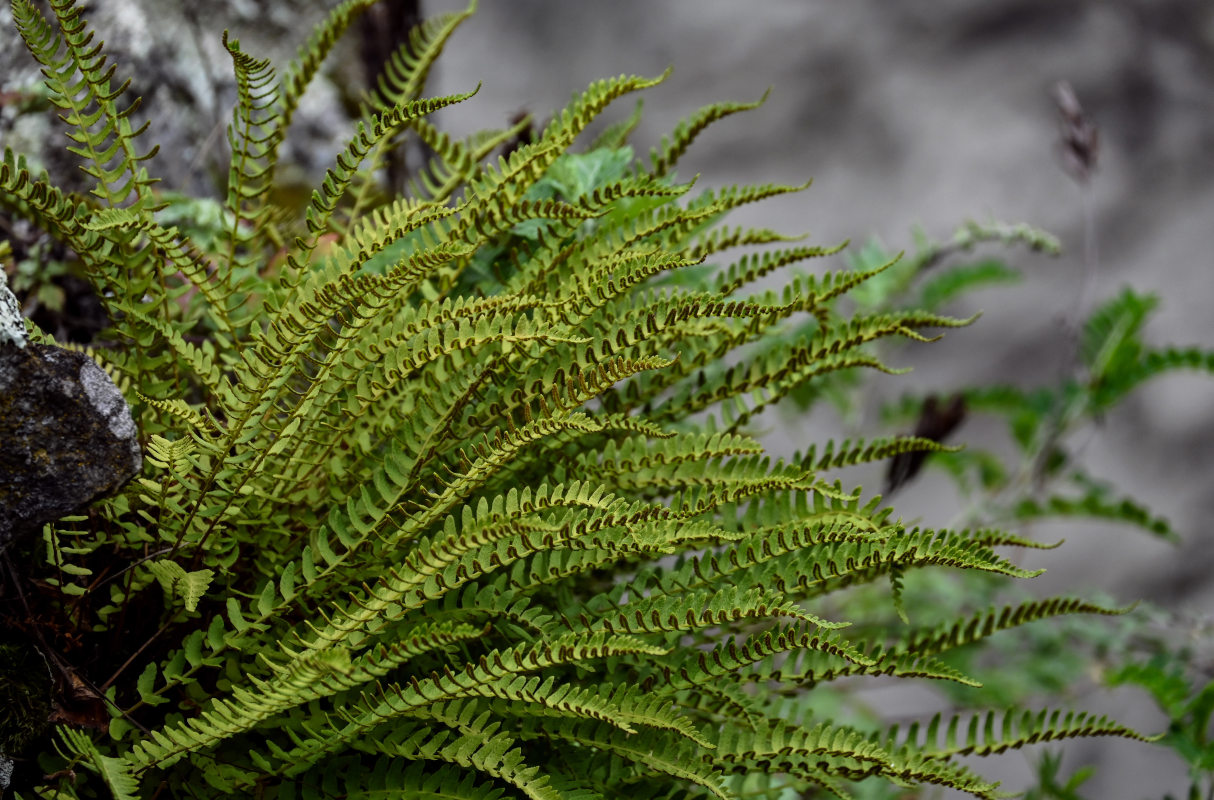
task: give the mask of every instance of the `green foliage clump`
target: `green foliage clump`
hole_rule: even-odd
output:
[[[1172,545],[1181,539],[1169,521],[1098,474],[1099,467],[1083,457],[1084,447],[1106,426],[1106,417],[1146,381],[1183,370],[1214,374],[1214,351],[1198,346],[1158,346],[1147,339],[1144,328],[1158,304],[1156,296],[1124,288],[1065,326],[1058,339],[1070,358],[1061,374],[1031,390],[1009,384],[938,387],[927,397],[906,395],[883,406],[884,422],[904,429],[941,415],[939,395],[948,395],[955,425],[976,417],[993,417],[1006,427],[1005,446],[955,448],[928,454],[923,462],[951,477],[964,504],[957,524],[1030,531],[1038,522],[1083,520],[1126,524]],[[1210,732],[1214,677],[1210,657],[1214,634],[1209,622],[1139,604],[1137,612],[1110,626],[1103,620],[1074,617],[1053,626],[1028,626],[979,647],[958,647],[944,657],[950,666],[967,673],[981,672],[983,664],[999,664],[979,690],[957,684],[942,686],[953,708],[1007,707],[1036,702],[1041,697],[1072,699],[1091,688],[1133,685],[1145,690],[1171,724],[1158,743],[1189,767],[1189,797],[1207,797],[1214,788],[1214,744]],[[917,251],[850,299],[860,307],[875,311],[900,307],[912,296],[917,304],[937,311],[973,290],[1019,280],[1019,272],[999,259],[986,257],[943,264],[986,240],[1018,241],[1053,254],[1058,250],[1051,240],[1028,228],[969,224],[943,243],[919,236]],[[917,618],[930,620],[961,603],[979,604],[1022,595],[990,576],[971,572],[940,576],[907,575],[905,603],[917,609]],[[1085,767],[1063,780],[1061,758],[1048,752],[1038,762],[1037,782],[1026,798],[1078,798],[1095,770]],[[836,374],[825,394],[852,415],[880,392],[859,374]],[[859,271],[892,257],[879,243],[869,243],[852,262]],[[893,613],[876,607],[874,614],[892,621]],[[884,342],[884,358],[897,345]]]
[[[1180,756],[1187,766],[1190,780],[1189,797],[1210,797],[1214,790],[1214,680],[1209,673],[1209,664],[1204,667],[1194,665],[1191,651],[1174,652],[1161,648],[1152,657],[1126,662],[1110,672],[1106,679],[1110,685],[1137,685],[1148,691],[1159,707],[1167,715],[1169,726],[1160,743]],[[1211,631],[1205,630],[1205,640],[1209,641]]]
[[[1068,597],[990,608],[925,627],[855,625],[827,616],[851,588],[888,581],[897,608],[905,575],[928,566],[1029,578],[998,549],[1033,544],[1001,531],[908,528],[878,501],[829,478],[829,470],[941,446],[913,436],[826,445],[774,462],[745,428],[758,411],[859,367],[890,371],[868,345],[968,322],[912,307],[839,314],[833,300],[897,273],[895,262],[794,278],[780,291],[747,291],[763,275],[840,249],[799,244],[772,230],[719,227],[729,210],[799,188],[772,184],[696,192],[672,170],[704,126],[749,105],[710,105],[682,125],[644,160],[626,144],[635,114],[580,151],[574,140],[613,101],[660,81],[628,75],[593,84],[524,144],[517,127],[455,140],[425,117],[474,93],[422,99],[426,74],[465,12],[425,23],[391,61],[355,133],[298,219],[270,202],[280,147],[298,101],[332,44],[370,2],[347,0],[328,17],[283,76],[227,38],[240,97],[227,133],[233,151],[225,202],[208,231],[186,234],[180,202],[157,192],[133,114],[75,0],[53,0],[51,22],[28,0],[12,0],[13,13],[95,187],[90,198],[63,193],[7,150],[0,165],[0,204],[40,224],[75,253],[113,322],[92,349],[132,400],[146,445],[146,471],[119,495],[45,529],[45,559],[29,559],[48,604],[108,671],[104,733],[62,723],[39,765],[51,778],[38,795],[57,798],[182,796],[531,798],[848,796],[854,782],[875,776],[905,787],[933,783],[992,798],[997,790],[957,759],[1074,736],[1139,734],[1100,716],[1044,711],[964,714],[901,731],[860,731],[811,712],[819,687],[850,676],[914,677],[970,685],[978,681],[946,663],[948,653],[1036,619],[1111,610]],[[399,136],[415,135],[435,154],[407,196],[382,202],[375,171]],[[749,244],[776,248],[710,271],[722,252]],[[937,304],[958,288],[940,285],[923,300]]]

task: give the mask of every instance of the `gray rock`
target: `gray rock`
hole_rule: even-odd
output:
[[[20,348],[24,347],[28,338],[25,329],[24,323],[17,300],[8,287],[5,273],[0,269],[0,344],[7,343],[13,344]]]
[[[131,117],[134,128],[151,123],[139,142],[144,150],[158,143],[161,154],[148,162],[149,173],[164,181],[164,186],[202,196],[221,195],[230,156],[225,132],[237,93],[231,58],[220,43],[224,28],[253,56],[271,58],[280,75],[310,31],[333,4],[324,0],[217,0],[202,4],[164,2],[160,0],[130,0],[118,3],[90,3],[82,16],[116,69],[115,86],[128,78],[132,81],[119,104],[123,106],[140,96],[143,102]],[[92,180],[78,168],[79,159],[67,153],[67,129],[58,119],[59,110],[40,98],[43,79],[38,66],[18,34],[7,2],[0,3],[0,92],[15,98],[0,104],[0,140],[50,173],[56,186],[82,192],[92,187]],[[358,64],[355,56],[348,54],[328,62],[298,112],[285,148],[286,163],[303,167],[297,179],[309,188],[320,181],[353,130],[345,110],[347,77],[339,74],[343,64]],[[56,24],[45,4],[38,3],[54,28]]]
[[[103,370],[85,354],[47,345],[32,344],[22,348],[0,343],[0,510],[0,552],[19,536],[37,531],[43,525],[82,507],[101,496],[114,492],[140,471],[142,462],[136,427],[124,397]]]

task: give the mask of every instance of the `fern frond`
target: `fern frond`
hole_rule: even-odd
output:
[[[1119,295],[1096,309],[1085,323],[1081,336],[1080,351],[1083,360],[1095,376],[1116,372],[1123,363],[1135,359],[1141,348],[1138,335],[1148,316],[1158,303],[1158,298],[1153,295],[1142,295],[1127,289]]]
[[[538,766],[528,765],[522,752],[514,746],[515,741],[508,733],[487,731],[446,737],[441,733],[436,736],[423,729],[410,738],[376,742],[374,748],[385,755],[412,760],[442,761],[486,774],[513,787],[532,800],[563,800],[567,795],[552,786],[550,776],[542,774]]]
[[[165,559],[147,562],[146,566],[164,589],[166,597],[172,600],[179,598],[186,611],[195,611],[200,600],[207,590],[214,576],[214,571],[207,569],[189,572],[175,562]]]
[[[217,268],[224,285],[230,285],[238,267],[252,268],[255,253],[247,252],[252,242],[257,242],[269,219],[268,194],[272,186],[273,161],[278,140],[273,129],[279,93],[275,73],[268,59],[257,59],[241,50],[238,41],[230,40],[225,30],[222,43],[232,58],[237,88],[237,101],[227,131],[231,160],[228,173],[225,206],[231,217],[224,234],[227,246],[226,256]]]
[[[97,235],[80,224],[79,218],[85,211],[85,203],[81,198],[63,193],[52,185],[45,171],[36,177],[30,173],[26,160],[6,147],[0,165],[0,189],[8,205],[73,246],[85,247],[96,243]],[[82,259],[91,276],[99,282],[103,282],[102,262],[90,257],[91,253],[86,248],[82,253]]]
[[[136,141],[151,121],[134,130],[129,119],[141,104],[138,98],[122,108],[118,101],[130,83],[130,78],[115,89],[110,83],[117,66],[106,67],[107,56],[92,42],[96,35],[81,17],[83,9],[73,0],[55,0],[49,4],[60,30],[57,34],[30,0],[14,0],[11,6],[18,29],[29,50],[42,65],[52,101],[65,112],[61,117],[72,129],[67,135],[74,143],[69,150],[87,160],[82,169],[97,181],[92,193],[111,206],[121,206],[131,201],[150,208],[152,182],[143,163],[155,156],[158,146],[146,152],[139,152]]]
[[[1122,522],[1136,526],[1162,538],[1178,542],[1179,537],[1168,521],[1153,514],[1149,509],[1127,498],[1111,499],[1102,491],[1091,491],[1081,497],[1073,498],[1055,495],[1041,501],[1026,499],[1017,504],[1013,510],[1015,518],[1026,520],[1054,517],[1085,517]]]
[[[714,122],[733,114],[758,108],[765,102],[771,92],[769,88],[758,101],[750,103],[719,103],[708,105],[678,124],[672,133],[663,137],[660,147],[653,150],[650,157],[652,164],[650,171],[655,175],[664,175],[670,171],[702,131]]]
[[[139,789],[139,781],[132,771],[121,759],[103,755],[92,740],[82,731],[68,727],[59,727],[59,734],[64,746],[68,752],[81,758],[86,767],[98,773],[115,800],[135,800]]]
[[[940,273],[924,283],[919,290],[919,300],[914,306],[930,311],[935,311],[962,295],[976,289],[994,285],[1003,285],[1016,282],[1021,279],[1021,274],[1000,261],[992,259],[951,268]]]
[[[1098,410],[1110,408],[1139,386],[1157,376],[1179,370],[1194,370],[1214,375],[1214,351],[1196,347],[1184,348],[1173,347],[1160,350],[1153,349],[1138,353],[1133,362],[1120,364],[1117,369],[1107,371],[1099,376],[1089,388],[1093,406]]]
[[[557,143],[566,148],[586,125],[613,101],[626,94],[659,85],[670,74],[669,70],[656,78],[648,79],[638,76],[624,76],[595,82],[583,92],[575,96],[573,101],[551,121],[540,136],[540,140]]]
[[[289,665],[278,670],[273,682],[254,680],[255,692],[242,687],[235,690],[231,702],[216,698],[200,715],[189,720],[152,731],[150,739],[137,743],[124,759],[129,769],[138,774],[153,766],[163,769],[170,766],[185,755],[207,749],[239,732],[247,730],[289,708],[330,693],[323,685],[326,679],[342,674],[350,665],[349,652],[343,649],[331,649],[322,654],[295,659]]]
[[[896,750],[883,748],[860,733],[844,728],[820,724],[811,730],[793,726],[781,720],[769,720],[765,726],[754,734],[735,734],[736,740],[721,743],[721,749],[730,754],[723,757],[743,768],[787,772],[817,784],[822,776],[858,780],[875,775],[910,784],[932,783],[960,790],[976,796],[993,799],[995,786],[978,778],[965,768],[940,758],[936,758],[906,749]]]
[[[314,191],[306,216],[307,229],[310,236],[309,240],[298,239],[296,243],[302,254],[294,253],[289,257],[292,267],[299,272],[304,270],[316,245],[316,237],[328,231],[329,219],[364,158],[381,142],[405,125],[412,119],[426,115],[449,105],[463,101],[475,94],[475,90],[467,93],[425,100],[410,101],[390,108],[375,116],[368,124],[358,122],[356,134],[338,156],[334,167],[328,170],[321,189]]]
[[[865,441],[844,441],[836,446],[834,440],[827,440],[820,456],[817,451],[817,445],[812,445],[799,460],[805,468],[818,471],[841,468],[881,460],[909,452],[937,452],[951,449],[933,440],[910,436],[886,437]]]
[[[724,296],[730,295],[741,288],[778,269],[807,259],[835,255],[848,245],[846,241],[838,245],[826,247],[816,246],[806,246],[769,251],[745,256],[724,270],[714,279],[714,290]],[[866,279],[849,270],[846,274],[849,280]],[[824,296],[820,299],[815,299],[815,305],[829,299],[831,296]],[[791,288],[784,291],[799,296],[802,295]],[[846,291],[848,287],[841,287],[836,294]]]
[[[662,774],[704,789],[721,800],[737,800],[724,787],[724,774],[712,765],[697,757],[688,748],[672,746],[667,740],[657,740],[645,731],[632,735],[623,734],[613,726],[595,722],[559,723],[544,726],[536,733],[545,737],[619,756],[629,763],[643,765],[645,769]]]
[[[1126,610],[1111,609],[1073,598],[1057,597],[1044,600],[1029,601],[1019,604],[977,613],[968,620],[946,625],[934,630],[914,634],[900,650],[918,655],[935,655],[967,645],[1001,631],[1050,617],[1074,614],[1089,614],[1112,615],[1125,614]]]
[[[439,702],[463,697],[480,686],[514,675],[616,655],[665,653],[664,649],[649,645],[632,636],[571,633],[556,639],[494,651],[459,672],[448,670],[442,674],[436,673],[423,679],[413,677],[409,686],[389,686],[382,688],[378,696],[368,696],[352,710],[345,713],[345,724],[325,732],[324,736],[306,741],[283,759],[282,773],[289,776],[301,772],[320,759],[391,720],[413,714],[418,710]]]
[[[410,30],[407,40],[392,52],[385,64],[384,71],[377,77],[377,89],[371,102],[378,112],[416,99],[422,94],[429,72],[457,27],[471,16],[476,10],[477,0],[473,0],[463,12],[447,14],[425,20],[421,25]]]
[[[324,61],[347,28],[354,23],[365,10],[378,0],[344,0],[329,12],[319,25],[313,29],[308,39],[299,49],[295,58],[284,71],[274,109],[265,158],[273,171],[279,162],[279,149],[285,137],[302,97]]]
[[[1151,739],[1128,727],[1114,722],[1104,716],[1072,711],[1044,710],[1037,712],[1027,710],[1020,713],[994,711],[953,715],[937,714],[924,727],[915,722],[907,728],[904,736],[896,725],[885,734],[887,743],[903,742],[933,757],[964,755],[989,755],[1035,743],[1061,740],[1083,736],[1115,736],[1145,741]],[[969,718],[963,734],[960,726]]]

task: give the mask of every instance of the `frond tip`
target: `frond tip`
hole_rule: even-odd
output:
[[[1038,711],[969,713],[952,715],[937,714],[925,726],[915,722],[902,733],[895,725],[886,735],[890,746],[912,747],[932,757],[948,757],[962,755],[991,755],[1032,744],[1080,737],[1115,736],[1143,741],[1153,741],[1159,738],[1146,736],[1129,727],[1112,721],[1105,716],[1073,711],[1047,710]]]

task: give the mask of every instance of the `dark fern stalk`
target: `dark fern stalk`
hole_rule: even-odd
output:
[[[1091,310],[1091,299],[1095,293],[1099,274],[1099,256],[1094,203],[1091,188],[1091,180],[1097,166],[1099,151],[1099,131],[1085,113],[1069,83],[1061,80],[1054,88],[1054,97],[1062,119],[1061,147],[1064,167],[1075,181],[1079,190],[1082,227],[1082,257],[1083,271],[1073,319],[1066,325],[1066,334],[1071,355],[1064,364],[1063,384],[1071,378],[1067,373],[1074,372],[1079,380],[1087,380],[1090,376],[1083,350],[1081,320],[1086,320]],[[1042,495],[1050,461],[1056,455],[1060,436],[1084,411],[1081,394],[1068,402],[1060,402],[1049,426],[1041,432],[1042,440],[1037,448],[1037,456],[1030,465],[1030,478],[1036,493]]]
[[[837,468],[942,446],[918,437],[828,443],[787,461],[770,459],[745,429],[752,416],[795,391],[857,366],[890,371],[866,346],[893,337],[918,340],[968,322],[913,308],[838,315],[831,302],[891,268],[798,275],[781,291],[746,291],[765,273],[838,251],[792,244],[778,232],[716,227],[731,209],[800,187],[733,187],[697,193],[674,176],[679,158],[707,124],[751,105],[715,104],[692,117],[643,160],[626,143],[636,116],[608,130],[591,151],[571,150],[580,132],[612,102],[661,81],[628,75],[595,83],[524,143],[521,126],[456,141],[424,117],[473,93],[423,100],[424,78],[465,12],[422,25],[392,58],[357,132],[314,194],[302,220],[286,221],[269,199],[280,146],[299,98],[337,38],[370,2],[340,4],[282,75],[226,38],[239,85],[224,222],[209,252],[165,221],[127,118],[73,0],[55,0],[53,24],[28,0],[13,0],[14,15],[99,186],[95,199],[62,194],[7,150],[0,166],[0,200],[74,249],[115,323],[95,355],[129,388],[146,440],[146,471],[120,495],[44,531],[53,564],[29,557],[28,570],[87,619],[70,642],[125,634],[132,602],[157,614],[156,632],[104,653],[77,646],[78,670],[111,670],[113,718],[104,734],[60,724],[54,748],[38,754],[54,779],[37,790],[44,797],[256,796],[261,797],[784,797],[790,792],[846,797],[850,782],[877,775],[901,785],[936,784],[991,798],[996,790],[957,758],[1075,736],[1139,734],[1100,716],[1022,711],[933,720],[926,728],[870,734],[804,713],[803,699],[844,675],[880,675],[975,684],[941,657],[1003,630],[1055,615],[1114,611],[1067,597],[991,609],[935,627],[849,632],[820,610],[835,592],[932,566],[1030,578],[997,550],[1031,543],[994,531],[914,529],[828,474]],[[409,195],[375,206],[369,184],[389,142],[413,134],[435,153]],[[753,243],[776,248],[708,272],[728,249]],[[794,320],[813,320],[804,337],[780,338]],[[513,140],[509,157],[488,157]]]

